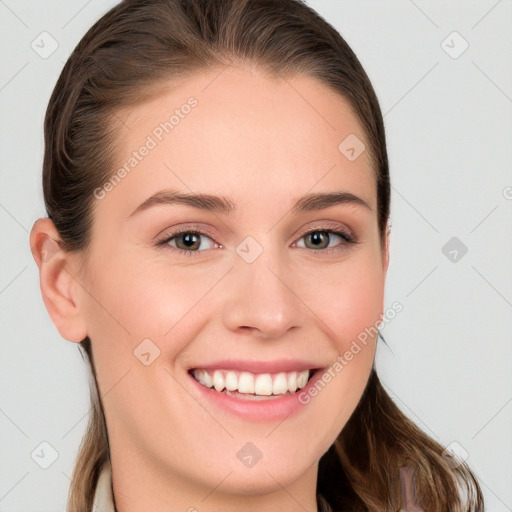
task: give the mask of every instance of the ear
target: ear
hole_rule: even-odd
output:
[[[75,277],[76,273],[73,263],[76,267],[76,258],[72,258],[72,254],[64,250],[61,246],[59,234],[53,222],[48,218],[40,218],[34,224],[30,233],[30,248],[35,261],[39,269],[41,294],[47,310],[54,324],[63,338],[69,341],[76,342],[82,341],[87,335],[85,323],[80,313],[78,301],[78,289],[80,285]]]

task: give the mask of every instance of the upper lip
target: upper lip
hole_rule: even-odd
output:
[[[214,370],[219,369],[245,371],[253,373],[274,373],[309,370],[315,370],[324,366],[307,361],[295,359],[295,360],[288,359],[268,361],[244,360],[231,360],[219,360],[205,364],[201,363],[196,366],[191,367],[190,370],[199,369]]]

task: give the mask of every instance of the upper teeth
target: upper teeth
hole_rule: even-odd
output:
[[[271,395],[286,394],[288,391],[292,393],[299,389],[304,387],[308,382],[310,371],[306,370],[302,371],[282,372],[275,374],[266,373],[256,374],[244,371],[226,370],[217,370],[195,369],[192,374],[199,382],[207,387],[213,387],[218,391],[222,391],[224,388],[229,391],[237,391],[241,393],[247,393],[259,395]]]

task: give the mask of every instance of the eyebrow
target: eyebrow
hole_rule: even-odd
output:
[[[185,193],[174,190],[163,190],[154,194],[141,203],[128,217],[131,217],[156,205],[166,205],[181,204],[190,206],[198,209],[205,210],[227,214],[230,214],[236,211],[236,203],[231,199],[225,196],[218,196],[209,194],[189,193]],[[291,208],[292,213],[300,213],[325,209],[329,207],[342,204],[358,205],[373,211],[372,207],[365,201],[361,198],[349,192],[339,191],[340,192],[318,193],[312,193],[299,198]]]

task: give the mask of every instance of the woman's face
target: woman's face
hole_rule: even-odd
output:
[[[357,336],[377,323],[382,313],[387,256],[379,240],[375,175],[360,124],[344,99],[312,78],[272,79],[252,69],[230,67],[201,73],[155,99],[118,113],[115,179],[96,193],[92,241],[76,291],[81,316],[92,343],[99,387],[105,410],[115,482],[124,482],[120,495],[129,496],[137,487],[163,488],[172,480],[184,491],[201,488],[211,501],[227,493],[258,494],[286,489],[295,496],[314,491],[318,460],[335,440],[359,402],[373,363],[377,338],[369,336],[363,345]],[[236,397],[206,386],[210,377],[213,385],[250,391],[252,386],[264,396],[259,400]],[[306,387],[290,393],[295,380],[303,387],[304,370],[327,369],[341,356],[324,381],[320,370]],[[213,198],[171,200],[175,195],[207,195]],[[355,339],[361,350],[347,357]],[[191,375],[195,368],[204,383],[200,383]],[[304,201],[317,193],[326,197]],[[267,397],[270,389],[282,398]],[[159,199],[144,203],[157,192]]]

